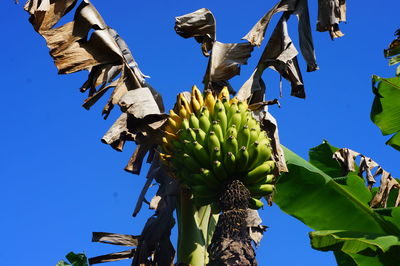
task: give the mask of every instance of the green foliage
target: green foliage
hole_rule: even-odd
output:
[[[400,233],[400,208],[390,208],[384,212],[371,209],[368,204],[374,194],[365,185],[364,180],[353,171],[345,176],[340,176],[342,172],[339,163],[332,159],[333,153],[338,149],[326,142],[310,150],[310,163],[286,148],[284,150],[289,172],[284,174],[278,179],[274,201],[283,211],[295,217],[316,231],[310,234],[312,248],[324,251],[334,251],[338,265],[389,265],[400,265],[400,259],[399,255],[393,256],[394,253],[400,251],[400,243],[398,237]]]
[[[82,253],[75,254],[74,252],[71,252],[67,254],[66,257],[69,263],[68,263],[63,260],[59,261],[56,265],[57,266],[70,266],[68,265],[77,266],[88,266],[88,263],[86,255]]]
[[[380,128],[383,135],[395,134],[385,143],[400,151],[400,137],[398,133],[400,130],[400,104],[399,106],[400,98],[400,77],[386,78],[382,78],[377,76],[373,76],[373,90],[375,97],[372,107],[371,114],[371,118],[374,123]]]
[[[311,244],[313,248],[323,251],[336,250],[335,254],[339,253],[343,253],[349,256],[354,261],[355,265],[398,265],[400,261],[400,240],[398,236],[392,235],[367,233],[363,232],[358,232],[334,230],[327,230],[323,231],[316,231],[310,233]],[[338,261],[338,265],[348,265],[346,261],[342,264]]]

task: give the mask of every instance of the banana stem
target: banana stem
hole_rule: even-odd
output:
[[[182,188],[180,193],[179,206],[177,209],[178,225],[179,236],[178,237],[178,262],[195,266],[196,265],[206,265],[208,261],[207,244],[209,236],[213,233],[209,231],[213,228],[213,222],[215,227],[215,221],[211,212],[211,205],[204,206],[200,208],[196,208],[191,198],[191,194],[189,190]]]

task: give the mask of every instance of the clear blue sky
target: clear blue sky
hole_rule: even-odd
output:
[[[85,252],[90,257],[123,250],[123,248],[90,242],[92,230],[140,235],[143,224],[151,214],[145,207],[137,218],[130,217],[139,192],[144,182],[145,167],[140,177],[122,171],[133,150],[133,144],[127,145],[124,152],[120,153],[101,143],[100,139],[120,113],[116,108],[105,122],[100,115],[104,99],[88,112],[80,106],[85,97],[78,89],[85,80],[87,72],[58,76],[43,38],[34,31],[28,21],[28,14],[23,11],[23,0],[19,6],[11,0],[2,0],[0,6],[1,43],[1,85],[2,97],[0,167],[0,197],[2,240],[0,244],[0,265],[53,265],[70,251]],[[386,140],[368,118],[373,97],[370,78],[373,73],[386,77],[394,76],[395,68],[389,68],[383,56],[383,50],[393,38],[393,33],[400,25],[398,20],[399,0],[389,0],[381,4],[363,1],[348,1],[348,23],[340,26],[346,36],[332,42],[328,33],[312,32],[320,70],[312,73],[305,72],[305,62],[300,58],[307,95],[307,100],[290,97],[290,84],[284,82],[280,109],[273,107],[269,109],[278,121],[282,143],[302,156],[307,157],[308,148],[319,145],[325,138],[338,147],[348,147],[373,158],[396,177],[400,177],[398,166],[399,153],[384,144]],[[170,109],[178,92],[189,89],[193,84],[200,85],[207,62],[202,55],[198,44],[192,39],[185,40],[174,33],[174,17],[205,7],[213,12],[217,21],[217,39],[222,42],[237,42],[276,1],[127,1],[94,0],[93,2],[109,26],[113,27],[127,42],[142,71],[151,76],[150,83],[163,94],[166,107]],[[333,254],[311,250],[307,233],[311,230],[295,219],[286,215],[275,206],[261,211],[263,221],[269,228],[257,252],[260,265],[336,265]],[[256,48],[247,66],[243,66],[241,75],[234,78],[232,83],[236,89],[247,79],[254,68],[262,49]],[[269,99],[278,97],[279,75],[267,70],[264,74]],[[311,0],[310,5],[311,24],[314,31],[317,17],[317,0]],[[293,17],[288,25],[292,39],[297,43],[297,22]],[[268,37],[278,19],[276,15],[267,33]],[[108,265],[131,265],[129,260]]]

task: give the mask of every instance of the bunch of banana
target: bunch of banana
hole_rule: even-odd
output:
[[[270,141],[265,132],[260,128],[260,124],[253,118],[246,102],[242,102],[235,98],[230,99],[228,89],[224,87],[218,96],[214,96],[211,91],[207,91],[204,97],[197,87],[193,86],[190,99],[185,98],[182,93],[177,96],[177,111],[170,110],[170,116],[164,130],[164,136],[162,140],[162,148],[161,159],[174,170],[176,176],[185,184],[191,188],[194,198],[199,206],[213,203],[219,191],[228,179],[239,179],[246,185],[250,192],[252,197],[250,201],[251,207],[257,209],[263,206],[260,198],[269,194],[273,191],[274,187],[273,183],[274,179],[273,171],[275,164],[271,157],[271,150]]]

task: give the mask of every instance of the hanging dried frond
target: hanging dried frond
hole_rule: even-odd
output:
[[[235,76],[240,74],[240,66],[245,65],[253,50],[253,46],[249,43],[223,43],[216,41],[213,46],[211,56],[211,62],[210,66],[209,79],[210,82],[215,82],[228,80]]]
[[[333,155],[333,159],[339,162],[342,167],[344,176],[351,172],[356,172],[361,178],[365,177],[367,181],[368,187],[371,191],[372,186],[376,183],[376,178],[380,175],[380,185],[378,191],[370,202],[370,206],[373,208],[381,207],[386,208],[388,203],[389,195],[392,190],[397,189],[397,198],[394,207],[398,207],[400,204],[400,184],[396,179],[392,177],[390,173],[386,171],[377,163],[370,158],[363,155],[355,151],[351,150],[347,148],[343,148],[336,151]],[[355,158],[360,157],[360,162],[358,165]],[[372,173],[372,169],[376,169],[374,174]]]
[[[339,22],[346,22],[346,0],[318,0],[318,11],[317,30],[321,32],[329,31],[330,35],[332,39],[344,36],[344,35],[339,28]]]
[[[216,24],[215,19],[211,11],[205,8],[202,8],[191,13],[180,16],[175,18],[176,20],[174,30],[175,28],[176,33],[185,38],[194,37],[198,43],[201,43],[202,52],[205,56],[209,57],[209,51],[211,50],[216,39]]]

